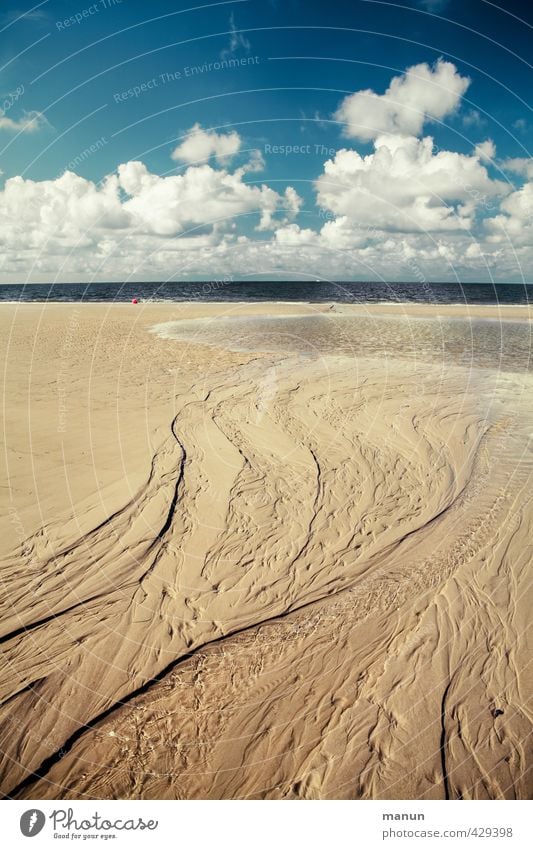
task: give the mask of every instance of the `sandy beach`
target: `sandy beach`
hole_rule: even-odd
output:
[[[531,370],[451,360],[299,351],[299,341],[269,350],[220,345],[190,336],[187,342],[153,327],[183,320],[337,314],[372,319],[378,340],[383,318],[422,319],[472,318],[531,324],[532,308],[400,305],[196,304],[2,304],[0,308],[4,406],[1,559],[1,790],[5,797],[35,799],[525,799],[531,795],[532,666],[531,623],[533,424]]]

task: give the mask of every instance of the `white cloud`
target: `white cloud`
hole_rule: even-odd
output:
[[[489,241],[495,243],[510,243],[513,247],[522,246],[532,247],[533,243],[533,182],[529,182],[511,194],[501,202],[499,214],[487,220],[485,226],[489,232]]]
[[[475,146],[475,153],[479,158],[482,162],[489,163],[495,159],[496,153],[496,147],[494,143],[491,139],[488,139],[483,142],[479,143]]]
[[[17,119],[12,119],[0,110],[0,130],[4,130],[12,132],[16,132],[31,133],[36,132],[48,124],[47,120],[43,114],[37,111],[33,111],[25,112],[21,118]]]
[[[26,180],[19,176],[7,180],[4,189],[0,194],[0,232],[5,243],[13,251],[25,246],[50,250],[71,248],[78,244],[93,244],[96,233],[104,229],[111,230],[127,226],[130,218],[122,207],[117,194],[116,181],[108,180],[100,187],[70,172],[66,172],[56,180],[38,181]]]
[[[515,120],[512,124],[512,128],[518,131],[519,132],[524,132],[527,128],[527,122],[524,118],[520,118]]]
[[[298,246],[309,245],[318,243],[318,234],[313,229],[301,229],[297,224],[292,223],[277,230],[275,234],[276,243],[285,246]]]
[[[478,110],[472,109],[465,113],[462,118],[462,122],[464,126],[468,128],[473,127],[482,127],[486,123],[480,114]]]
[[[243,167],[243,171],[246,173],[255,173],[264,170],[265,166],[265,162],[262,153],[256,149],[251,151],[249,159],[247,163]]]
[[[524,157],[522,158],[512,158],[504,160],[501,164],[501,167],[505,170],[507,170],[530,179],[533,179],[533,158],[528,158]]]
[[[220,162],[224,162],[238,152],[241,146],[241,138],[236,131],[218,134],[214,131],[203,130],[198,122],[188,132],[184,141],[174,149],[171,155],[175,161],[183,161],[189,163],[203,162],[213,156]]]
[[[453,64],[440,59],[433,66],[423,63],[408,68],[404,74],[393,78],[385,93],[380,96],[370,89],[359,91],[346,97],[335,114],[335,118],[345,124],[345,135],[365,141],[372,140],[385,133],[408,135],[418,135],[426,121],[442,119],[456,110],[464,93],[468,87],[470,79],[461,76]]]
[[[282,198],[274,192],[270,198],[265,198],[265,203],[263,207],[260,223],[256,229],[260,231],[273,230],[284,226],[297,215],[303,202],[293,187],[288,186]],[[279,209],[284,210],[286,214],[282,219],[276,219],[273,216]]]
[[[234,223],[240,216],[259,215],[257,230],[268,231],[286,225],[298,211],[301,201],[294,189],[288,188],[282,195],[265,185],[256,185],[244,183],[245,167],[231,172],[205,165],[187,168],[183,174],[163,177],[150,173],[142,162],[131,161],[120,165],[117,171],[98,185],[71,172],[66,172],[55,180],[39,181],[27,180],[19,176],[7,180],[0,194],[0,222],[1,266],[6,274],[24,268],[58,270],[65,261],[68,268],[108,268],[114,264],[144,262],[143,256],[165,257],[167,266],[175,254],[219,249],[235,240]]]
[[[230,42],[228,48],[223,50],[220,55],[222,59],[230,58],[241,49],[243,49],[247,52],[251,50],[251,45],[242,32],[238,32],[235,22],[234,14],[232,12],[229,20],[230,32]]]
[[[161,177],[150,172],[142,162],[126,162],[99,185],[69,172],[54,180],[38,182],[17,177],[8,180],[0,196],[0,270],[3,280],[24,279],[31,272],[32,279],[123,278],[125,267],[133,277],[149,279],[270,273],[280,276],[318,274],[336,279],[379,276],[392,279],[447,279],[457,273],[465,279],[478,279],[485,264],[507,279],[518,274],[517,263],[526,266],[532,259],[530,220],[531,189],[512,193],[501,203],[501,212],[487,223],[484,237],[477,242],[462,228],[471,221],[475,205],[469,194],[477,185],[478,194],[504,192],[505,185],[491,180],[477,157],[431,150],[431,139],[377,139],[375,152],[366,158],[353,151],[341,151],[327,165],[318,182],[319,197],[333,208],[335,217],[316,229],[301,227],[292,220],[301,208],[302,200],[291,186],[282,195],[266,186],[245,184],[245,166],[232,172],[204,165],[188,167],[183,174]],[[239,236],[239,216],[258,215],[261,237]],[[455,214],[433,193],[437,190],[462,197]],[[455,190],[451,190],[453,174],[457,179]]]
[[[230,167],[231,158],[242,151],[242,140],[236,131],[219,132],[194,125],[171,156],[184,167],[163,178],[138,161],[125,162],[98,184],[69,172],[54,180],[34,181],[16,177],[7,180],[0,197],[0,279],[83,279],[92,278],[123,279],[126,268],[133,278],[249,276],[258,272],[282,277],[319,275],[339,279],[382,277],[392,279],[479,279],[486,265],[497,278],[516,279],[533,263],[532,183],[516,188],[490,176],[485,165],[497,155],[490,138],[476,145],[470,156],[436,148],[431,137],[418,138],[426,121],[439,119],[455,110],[468,83],[451,64],[441,60],[434,66],[418,65],[392,80],[384,96],[360,91],[344,99],[337,114],[349,122],[348,135],[374,143],[372,152],[362,156],[357,150],[344,148],[328,160],[315,182],[317,205],[306,210],[306,227],[297,223],[303,202],[293,187],[278,191],[256,180],[265,163],[259,151],[252,151],[240,167]],[[517,158],[498,163],[510,173],[533,180],[532,159]],[[252,220],[257,232],[251,237],[245,224]]]
[[[250,277],[260,274],[283,279],[321,276],[332,279],[447,280],[475,280],[495,278],[510,281],[530,272],[533,252],[530,245],[518,246],[480,239],[476,242],[466,233],[427,234],[367,233],[357,247],[353,243],[341,246],[325,239],[325,226],[320,233],[289,223],[276,231],[273,237],[261,239],[213,231],[200,235],[169,238],[109,229],[93,243],[72,252],[54,248],[50,241],[39,250],[20,240],[16,251],[0,251],[0,280],[25,280],[29,274],[33,280],[55,280],[96,279],[123,280],[126,273],[130,279],[212,279]]]
[[[289,217],[293,217],[297,215],[303,205],[303,201],[292,186],[288,186],[284,193],[285,203],[285,207],[288,211]]]
[[[469,244],[465,252],[465,257],[469,259],[479,259],[482,255],[482,250],[480,245],[478,242],[474,242]]]
[[[337,152],[335,158],[325,163],[324,172],[316,182],[319,205],[341,219],[339,223],[329,221],[325,231],[331,235],[338,226],[346,239],[348,230],[371,227],[389,231],[405,232],[458,230],[472,227],[476,206],[481,200],[504,194],[508,191],[506,183],[491,179],[478,157],[442,150],[434,152],[433,138],[417,139],[413,137],[382,136],[376,139],[374,153],[362,156],[355,150],[344,149]]]

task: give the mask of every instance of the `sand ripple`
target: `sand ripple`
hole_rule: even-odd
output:
[[[129,488],[108,473],[102,491],[107,510],[91,500],[89,482],[70,510],[40,511],[55,520],[34,524],[3,560],[1,734],[3,792],[19,798],[525,798],[528,794],[526,764],[532,723],[528,699],[528,571],[531,567],[531,423],[525,375],[471,371],[416,362],[394,368],[377,360],[334,356],[306,358],[293,354],[221,355],[200,347],[182,353],[178,385],[165,364],[172,341],[150,339],[145,368],[150,377],[149,448],[133,466]],[[110,366],[99,375],[99,398],[117,394],[118,326],[103,331]],[[133,456],[137,438],[120,428],[122,458]],[[91,427],[101,435],[106,409],[92,404]],[[97,343],[88,328],[87,346]]]

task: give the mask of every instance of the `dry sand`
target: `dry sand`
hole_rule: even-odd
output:
[[[74,305],[1,305],[0,311],[4,363],[5,518],[2,525],[2,660],[0,726],[2,793],[15,798],[525,798],[531,793],[531,645],[532,415],[530,375],[403,362],[396,368],[373,359],[230,351],[164,339],[147,331],[157,323],[182,317],[325,311],[329,305]],[[370,314],[461,315],[461,308],[342,306],[336,309]],[[479,308],[469,315],[532,319],[527,308]]]

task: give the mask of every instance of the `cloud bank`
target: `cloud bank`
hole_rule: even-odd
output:
[[[2,280],[51,279],[123,279],[125,275],[146,279],[230,277],[248,277],[257,274],[322,276],[340,279],[383,277],[390,279],[520,279],[530,271],[533,258],[533,166],[531,158],[498,159],[494,142],[482,136],[474,140],[469,153],[438,148],[423,128],[457,113],[469,82],[453,64],[440,60],[432,66],[418,63],[392,79],[383,95],[370,90],[355,92],[342,100],[334,116],[343,123],[344,146],[316,169],[311,203],[305,204],[295,187],[259,179],[265,164],[258,150],[245,154],[243,140],[236,130],[214,131],[195,123],[169,155],[177,165],[176,172],[164,177],[151,172],[142,161],[125,161],[97,184],[68,170],[54,179],[35,181],[18,176],[7,178],[0,196],[0,275]],[[477,122],[471,132],[481,133],[482,125]],[[357,149],[356,142],[365,144],[364,152]]]

